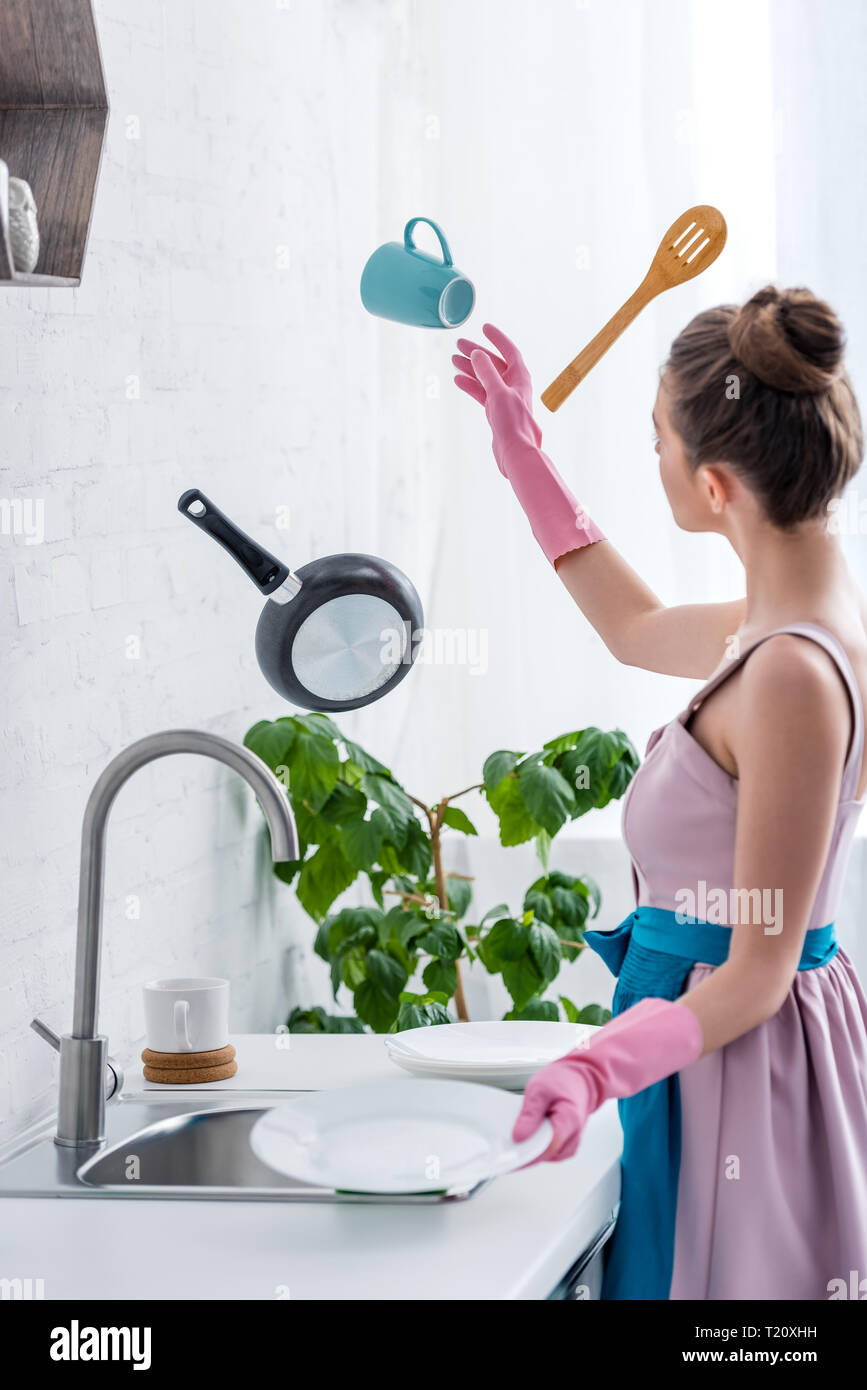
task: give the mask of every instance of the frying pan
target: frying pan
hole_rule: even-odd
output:
[[[189,489],[179,498],[178,510],[226,550],[268,599],[259,619],[255,639],[256,656],[265,678],[280,696],[303,708],[320,711],[339,711],[363,707],[390,692],[406,675],[417,653],[418,637],[424,621],[421,600],[409,579],[397,568],[381,558],[359,553],[332,554],[304,565],[295,573],[245,534],[198,489]]]

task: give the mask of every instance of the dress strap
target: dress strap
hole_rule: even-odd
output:
[[[734,673],[757,647],[774,636],[788,634],[805,637],[823,648],[835,663],[846,686],[851,703],[853,724],[851,741],[841,780],[841,800],[854,800],[861,771],[864,749],[864,711],[859,687],[849,658],[838,638],[826,629],[814,623],[800,622],[784,626],[765,634],[729,660],[692,698],[681,716],[681,723],[686,724],[691,716],[713,691]]]

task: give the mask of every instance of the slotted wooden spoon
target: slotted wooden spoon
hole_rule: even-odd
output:
[[[719,210],[709,205],[698,205],[687,210],[669,228],[662,240],[646,275],[638,288],[602,329],[541,395],[542,401],[549,410],[556,411],[612,344],[645,306],[663,291],[697,276],[714,262],[724,247],[727,235],[725,219]]]

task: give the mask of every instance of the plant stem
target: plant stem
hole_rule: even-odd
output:
[[[449,906],[445,875],[442,858],[441,834],[442,814],[445,802],[442,802],[435,814],[426,808],[430,829],[432,859],[438,900],[442,911],[449,912]],[[457,1014],[460,1021],[470,1021],[464,993],[459,961],[455,960],[457,982],[454,997]]]
[[[384,895],[390,895],[399,896],[402,901],[409,901],[414,902],[424,907],[430,906],[430,898],[422,895],[394,889],[383,889]]]
[[[483,782],[478,784],[474,784],[466,788],[443,799],[441,804],[444,806],[461,796],[462,796],[473,790],[480,790],[484,786]]]

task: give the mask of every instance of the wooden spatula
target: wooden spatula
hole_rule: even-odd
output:
[[[667,231],[640,286],[603,328],[542,394],[541,400],[550,411],[555,412],[612,344],[645,306],[663,291],[697,276],[714,262],[724,247],[727,235],[725,219],[719,210],[709,205],[698,205],[684,212]]]

